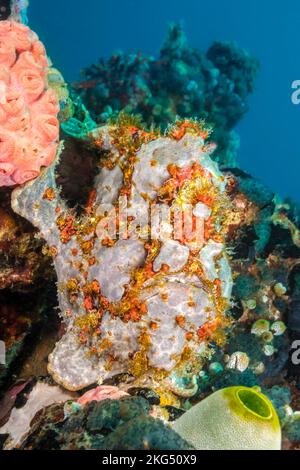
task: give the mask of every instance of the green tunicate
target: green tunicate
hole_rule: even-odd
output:
[[[254,310],[256,307],[257,306],[256,301],[255,299],[250,299],[245,302],[245,303],[248,309],[250,310]]]
[[[287,290],[287,288],[281,283],[276,283],[274,286],[274,291],[276,295],[280,297],[281,296],[285,294],[286,294]]]
[[[261,336],[270,331],[270,323],[268,320],[260,319],[253,324],[251,329],[251,333],[257,336]]]
[[[252,368],[253,372],[257,375],[259,375],[263,374],[265,370],[265,366],[263,362],[257,362],[253,364]]]
[[[256,389],[238,386],[219,390],[200,402],[173,423],[173,429],[184,439],[198,450],[281,450],[281,430],[278,416],[270,400]]]
[[[215,375],[222,373],[224,369],[221,363],[217,362],[214,362],[209,365],[209,372],[214,375],[217,374]]]
[[[272,356],[275,352],[275,348],[270,344],[265,344],[263,347],[263,351],[266,356],[268,357]]]
[[[266,343],[271,343],[273,340],[273,333],[270,331],[266,331],[268,332],[263,333],[261,337],[263,342]]]
[[[283,321],[277,321],[272,324],[271,329],[274,333],[275,336],[278,336],[283,335],[287,328]]]
[[[272,417],[272,411],[270,406],[267,400],[262,399],[261,395],[257,393],[253,393],[253,389],[242,389],[237,392],[237,395],[242,404],[249,410],[259,416],[263,418],[268,418],[268,419]]]

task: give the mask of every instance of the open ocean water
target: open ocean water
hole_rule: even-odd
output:
[[[191,45],[205,52],[214,40],[234,40],[260,60],[260,70],[256,80],[256,89],[249,99],[250,109],[236,129],[242,138],[238,159],[240,167],[258,177],[283,197],[288,196],[300,202],[299,185],[300,163],[300,146],[299,139],[300,107],[291,102],[292,82],[300,78],[300,4],[298,0],[253,0],[249,1],[233,0],[116,0],[112,1],[106,0],[30,0],[30,26],[36,30],[44,42],[55,65],[61,70],[68,81],[73,81],[79,78],[80,69],[96,62],[101,57],[107,58],[116,50],[130,51],[156,55],[166,35],[167,27],[170,22],[182,21]]]

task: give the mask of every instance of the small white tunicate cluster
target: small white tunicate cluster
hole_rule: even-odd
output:
[[[278,320],[272,323],[268,320],[264,319],[259,319],[253,323],[251,329],[251,333],[260,339],[262,343],[262,350],[265,356],[270,357],[274,354],[276,350],[273,344],[274,337],[283,335],[287,328],[283,321]],[[260,371],[260,367],[258,366],[258,370]]]

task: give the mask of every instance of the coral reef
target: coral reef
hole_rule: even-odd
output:
[[[48,269],[48,278],[51,272],[48,268],[49,256],[47,257],[43,241],[34,237],[35,231],[31,226],[15,214],[9,206],[9,199],[10,193],[5,194],[2,190],[0,194],[1,199],[0,208],[0,290],[8,289],[21,292],[25,292],[31,288],[39,278],[47,277],[46,273]]]
[[[51,264],[51,258],[43,240],[37,237],[37,231],[27,222],[12,211],[10,202],[11,190],[4,188],[0,192],[0,306],[0,340],[5,341],[6,351],[6,365],[0,365],[0,385],[9,384],[13,378],[13,374],[21,363],[20,358],[26,359],[25,352],[29,352],[39,340],[39,332],[46,321],[50,332],[53,321],[46,316],[56,304],[55,298],[51,301],[51,286],[55,280],[55,274]],[[43,283],[43,291],[38,287]]]
[[[247,96],[253,91],[254,81],[258,67],[256,59],[233,43],[215,42],[205,54],[190,47],[180,24],[170,27],[167,39],[161,50],[159,58],[155,59],[139,54],[131,54],[116,53],[107,61],[102,60],[83,71],[83,81],[74,85],[95,121],[103,123],[120,111],[139,114],[148,126],[156,125],[164,129],[178,117],[184,118],[189,117],[204,119],[213,126],[213,140],[218,147],[213,156],[221,165],[234,165],[239,141],[237,134],[232,130],[247,110]]]
[[[265,380],[273,376],[274,380],[287,368],[289,343],[287,326],[288,320],[290,273],[299,258],[299,251],[290,236],[288,229],[278,236],[278,226],[272,222],[272,214],[277,212],[278,208],[273,199],[270,192],[261,185],[260,202],[255,192],[249,193],[245,189],[245,183],[254,187],[258,184],[247,175],[239,171],[239,176],[229,173],[232,177],[232,187],[231,194],[233,211],[232,211],[229,231],[231,235],[232,245],[231,266],[234,278],[233,297],[234,304],[231,313],[234,320],[227,342],[221,352],[217,347],[214,359],[214,367],[204,374],[201,387],[208,390],[211,385],[216,389],[231,385],[263,385]],[[263,244],[258,244],[259,236],[256,226],[261,221],[261,212],[266,210],[269,205],[270,217],[264,221],[269,226]]]
[[[70,93],[60,73],[53,68],[35,34],[18,22],[26,22],[26,1],[1,2],[0,31],[6,31],[10,39],[0,45],[1,73],[1,147],[7,149],[7,134],[18,137],[27,154],[12,153],[4,162],[1,149],[1,169],[13,164],[11,175],[0,174],[1,186],[26,182],[14,191],[11,204],[11,188],[0,189],[0,339],[5,341],[7,365],[0,367],[0,379],[3,395],[0,407],[0,441],[6,448],[41,449],[188,449],[194,447],[257,447],[259,417],[253,414],[253,396],[257,405],[264,403],[273,414],[275,434],[267,424],[259,447],[280,447],[279,419],[283,435],[282,448],[299,449],[300,367],[291,360],[294,341],[300,341],[300,209],[290,201],[282,202],[267,187],[235,166],[236,136],[232,130],[246,110],[247,97],[252,91],[258,63],[234,44],[216,42],[205,55],[189,47],[180,26],[173,26],[158,60],[134,54],[118,54],[84,71],[84,79]],[[44,82],[40,97],[33,97],[18,80],[24,65],[39,70],[35,83]],[[49,145],[36,129],[37,104],[49,97],[52,113],[43,135],[51,136]],[[228,407],[224,405],[224,387],[248,392],[244,403],[231,393]],[[51,350],[48,369],[58,383],[79,393],[65,391],[49,378],[45,358]],[[25,115],[26,141],[22,140],[22,130],[8,127],[19,125]],[[61,323],[57,322],[55,278],[56,274]],[[232,424],[242,431],[232,445],[233,432],[228,432]],[[191,237],[179,229],[183,220],[190,227]],[[44,150],[52,149],[51,159],[42,161]],[[58,121],[64,142],[58,143]],[[36,344],[28,355],[25,343]],[[236,417],[237,407],[243,410],[242,419]],[[218,441],[203,439],[218,434]],[[152,205],[160,210],[152,218]],[[140,114],[145,126],[131,113]],[[222,165],[222,174],[211,158]],[[36,383],[30,376],[44,376]],[[6,110],[20,112],[16,118]],[[175,421],[173,431],[166,421]],[[245,416],[255,416],[254,421],[245,420]],[[201,415],[196,425],[188,424]],[[214,127],[203,124],[201,117]],[[162,231],[156,227],[162,221]]]
[[[93,402],[81,407],[72,406],[72,402],[64,405],[55,404],[45,409],[34,419],[31,432],[20,448],[26,450],[35,449],[43,450],[48,449],[75,450],[73,449],[114,450],[126,449],[131,450],[157,450],[161,449],[180,450],[190,449],[191,446],[160,420],[150,417],[151,406],[143,397],[131,397],[118,400],[106,400],[99,402]],[[66,416],[66,406],[69,410]]]
[[[49,371],[57,381],[70,390],[76,390],[119,373],[129,372],[137,376],[147,373],[166,376],[176,370],[179,375],[200,371],[201,355],[206,355],[206,343],[214,339],[220,345],[224,340],[225,313],[228,306],[232,285],[231,273],[226,254],[226,232],[225,215],[230,209],[226,191],[226,181],[209,156],[210,146],[204,142],[208,135],[204,125],[191,121],[180,121],[163,137],[154,133],[147,133],[123,115],[114,126],[99,128],[90,135],[90,142],[104,157],[99,163],[101,167],[83,214],[79,216],[67,207],[61,198],[55,180],[55,165],[24,187],[14,191],[12,204],[15,211],[32,222],[46,240],[52,253],[57,274],[60,308],[66,327],[66,333],[49,358]],[[148,213],[149,209],[155,215],[151,219],[151,238],[150,242]],[[182,219],[190,226],[190,231],[182,230]],[[117,221],[116,228],[111,230],[111,224]],[[175,226],[180,229],[175,234]]]
[[[151,375],[150,385],[159,394],[161,406],[171,410],[169,415],[184,412],[178,408],[190,406],[189,401],[195,404],[213,392],[226,386],[241,385],[249,386],[260,385],[266,394],[272,398],[269,388],[273,383],[283,383],[282,374],[286,374],[289,343],[287,325],[287,317],[290,307],[290,299],[297,299],[297,265],[299,257],[299,249],[290,222],[277,223],[280,214],[284,215],[289,211],[288,207],[275,202],[273,193],[249,176],[238,170],[227,170],[225,233],[231,238],[230,263],[234,279],[234,304],[231,309],[231,323],[222,324],[228,328],[227,342],[217,342],[218,338],[211,329],[207,332],[210,345],[209,356],[205,353],[201,359],[201,372],[199,364],[192,372],[186,369],[178,375],[176,370],[167,378],[163,375],[157,378]],[[137,122],[129,125],[127,117],[122,116],[114,126],[94,130],[79,141],[74,137],[71,156],[83,148],[88,149],[88,153],[82,153],[90,159],[87,171],[92,172],[93,160],[100,168],[100,172],[95,174],[95,188],[104,170],[108,174],[120,165],[122,158],[126,162],[129,157],[161,139],[170,139],[176,145],[185,139],[203,139],[195,131],[194,122],[181,134],[188,122],[182,121],[170,130],[172,137],[160,137],[157,133],[150,134],[143,131]],[[61,202],[57,202],[58,192],[53,174],[49,183],[50,167],[35,181],[28,184],[25,189],[30,191],[37,182],[44,181],[45,186],[41,189],[43,209],[53,202],[59,239],[66,242],[62,243],[63,257],[69,243],[76,240],[76,248],[72,255],[77,262],[78,252],[85,261],[86,272],[95,261],[89,249],[82,257],[82,243],[101,236],[101,250],[115,246],[116,241],[110,240],[105,213],[89,225],[98,206],[95,202],[96,194],[91,190],[83,208],[70,209]],[[79,289],[70,284],[68,291],[68,307],[75,308],[79,297],[84,307],[82,318],[86,321],[78,323],[71,320],[71,326],[82,341],[82,331],[86,334],[87,342],[77,343],[80,349],[85,344],[85,350],[91,352],[90,336],[95,326],[85,320],[94,321],[93,317],[86,317],[95,307],[95,292],[92,293],[93,308],[89,308],[89,291]],[[290,430],[297,428],[296,417],[288,421],[282,407],[274,402],[282,423],[284,436],[294,436]],[[270,217],[264,221],[269,226],[262,243],[258,244],[260,234],[256,227],[262,219],[261,212],[265,211],[268,206]],[[109,198],[115,187],[110,183],[104,185],[106,212],[112,211]],[[174,178],[169,172],[166,178],[168,189],[160,193],[161,202],[167,200],[170,204],[170,183]],[[140,369],[126,368],[130,374],[136,374],[135,380],[144,383],[142,378],[138,377]],[[61,169],[66,165],[64,149],[57,168]],[[62,282],[59,286],[59,295],[65,297],[66,288]],[[74,187],[71,191],[71,199],[75,201],[79,198]],[[138,363],[144,370],[149,366],[137,356]],[[70,187],[66,192],[66,181],[62,181],[62,194],[70,192]],[[72,224],[65,224],[67,214],[73,219]],[[120,189],[129,189],[124,183],[133,179],[123,180]],[[208,215],[203,206],[199,206],[202,216]],[[139,313],[142,304],[132,303]],[[127,318],[123,325],[127,329],[131,322]],[[89,360],[94,361],[97,356],[93,351]],[[54,262],[58,254],[58,250],[53,250]],[[293,318],[297,319],[297,311],[293,310]],[[69,143],[66,141],[67,159]],[[132,190],[123,193],[131,196]],[[86,222],[91,230],[86,232]],[[223,332],[223,328],[218,328],[217,333]],[[201,125],[198,129],[203,133],[204,129]],[[122,173],[127,167],[121,165]],[[292,220],[295,228],[298,221]],[[67,179],[68,170],[66,166],[65,171]],[[80,238],[88,233],[88,238]],[[135,298],[129,297],[131,304]],[[132,166],[137,164],[134,158]],[[98,442],[91,446],[100,446]],[[292,287],[293,296],[289,295]],[[122,445],[127,446],[125,439]],[[18,189],[15,194],[18,199]]]

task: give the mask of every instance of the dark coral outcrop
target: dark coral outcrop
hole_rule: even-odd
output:
[[[157,60],[139,53],[116,53],[107,60],[100,59],[98,63],[83,70],[83,80],[75,85],[92,116],[98,123],[102,123],[113,117],[121,110],[131,113],[139,114],[148,126],[155,125],[164,129],[178,117],[193,117],[205,120],[214,127],[212,138],[218,147],[214,158],[222,164],[235,164],[235,156],[238,145],[238,138],[233,129],[248,109],[247,104],[248,95],[253,91],[255,78],[258,68],[257,60],[233,42],[215,42],[205,54],[190,46],[180,25],[172,25]]]

